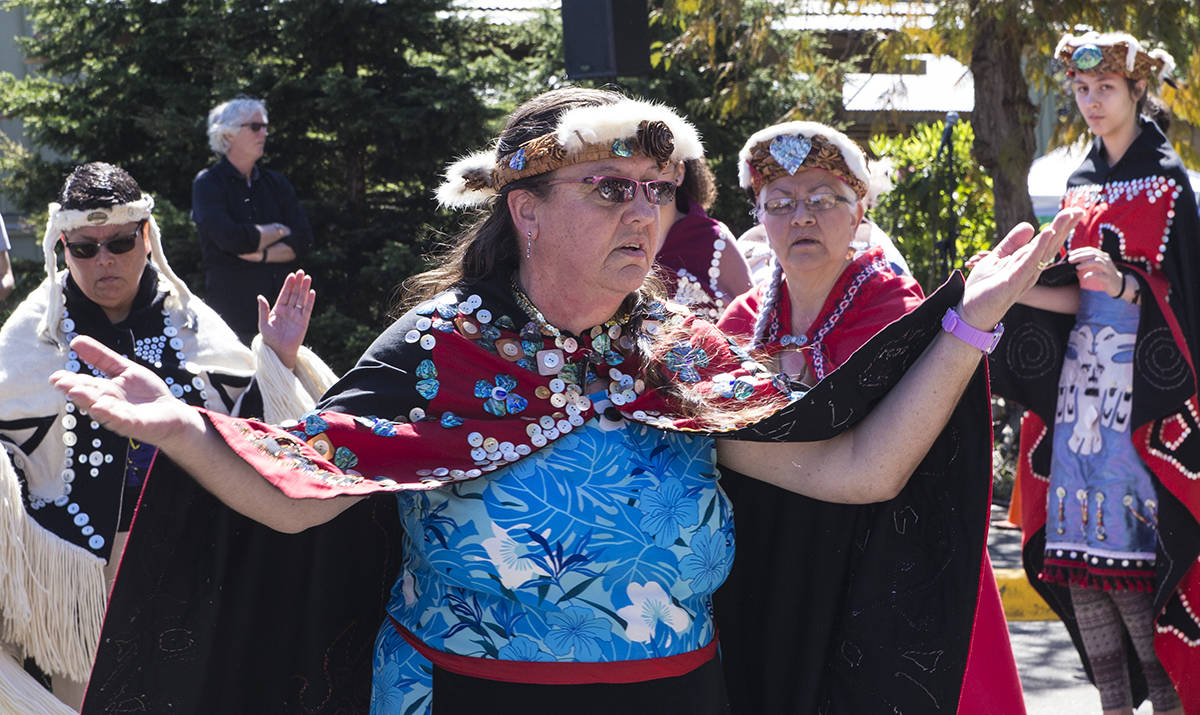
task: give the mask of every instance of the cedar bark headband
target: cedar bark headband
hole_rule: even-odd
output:
[[[661,165],[671,161],[686,161],[703,157],[703,147],[696,129],[685,119],[668,107],[654,103],[627,99],[610,104],[577,107],[562,114],[555,130],[525,142],[515,150],[501,155],[495,149],[470,155],[452,164],[436,194],[439,203],[450,208],[470,208],[485,205],[508,183],[586,161],[644,156],[654,159]]]

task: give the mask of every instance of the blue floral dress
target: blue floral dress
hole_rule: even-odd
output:
[[[438,490],[398,494],[405,531],[405,563],[388,607],[390,615],[427,645],[447,653],[515,661],[611,661],[648,659],[694,651],[714,638],[710,596],[728,573],[734,552],[733,523],[729,502],[717,486],[713,440],[663,431],[638,424],[598,418],[528,458],[485,477]],[[428,713],[432,699],[432,664],[409,645],[389,621],[381,628],[375,651],[371,713]]]

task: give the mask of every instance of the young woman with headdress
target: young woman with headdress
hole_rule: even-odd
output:
[[[879,341],[887,360],[858,363],[848,372],[870,376],[856,388],[846,381],[834,397],[822,386],[799,400],[713,327],[662,301],[644,288],[661,235],[658,208],[675,198],[674,166],[702,154],[691,124],[664,107],[597,90],[563,89],[542,94],[516,109],[494,147],[456,162],[438,195],[444,205],[485,210],[436,267],[413,284],[418,304],[391,326],[309,415],[278,427],[177,407],[148,373],[80,338],[75,349],[114,380],[59,374],[54,382],[106,424],[159,443],[174,462],[244,514],[288,532],[335,523],[368,494],[387,493],[399,508],[405,560],[398,580],[382,569],[369,584],[342,583],[345,598],[383,584],[392,587],[368,666],[374,712],[714,712],[727,711],[709,598],[727,574],[733,551],[733,523],[728,501],[717,486],[717,463],[824,499],[859,502],[890,498],[924,459],[934,471],[954,470],[962,439],[941,427],[987,413],[978,348],[942,330],[939,320],[952,305],[973,329],[991,328],[1075,220],[1070,211],[1040,235],[1022,226],[965,286],[957,282]],[[154,647],[155,617],[152,604],[121,620],[141,621],[140,632],[100,647],[110,681],[157,711],[198,710],[223,697],[212,671],[185,657],[140,659],[126,655],[132,642]],[[212,582],[198,569],[167,566],[161,582],[186,581],[244,619],[306,623],[307,618],[367,617],[375,612],[302,597],[261,603],[234,584]],[[297,656],[250,637],[247,623],[237,650],[225,654],[217,668]],[[382,530],[377,539],[349,544],[337,560],[360,560],[393,541]],[[310,713],[361,702],[318,688]],[[191,681],[190,700],[153,687],[162,678]],[[891,425],[910,408],[927,417],[901,436]],[[960,671],[967,654],[956,648],[940,662]],[[974,458],[987,459],[986,434],[970,443]],[[338,653],[361,653],[357,629]],[[223,702],[211,711],[245,711],[247,705]],[[313,582],[323,580],[314,554]],[[831,403],[840,419],[827,421]]]
[[[1027,406],[1021,448],[1024,555],[1028,575],[1070,630],[1107,713],[1127,713],[1148,694],[1157,714],[1200,710],[1200,623],[1191,606],[1200,599],[1200,489],[1200,456],[1195,361],[1200,343],[1200,296],[1195,271],[1200,262],[1200,226],[1186,172],[1165,135],[1165,114],[1152,92],[1154,82],[1168,77],[1175,64],[1163,50],[1150,51],[1129,34],[1064,35],[1054,54],[1066,67],[1070,91],[1095,138],[1083,163],[1069,179],[1063,205],[1087,212],[1066,245],[1064,259],[1046,266],[1041,279],[1014,310],[993,374],[997,390]]]

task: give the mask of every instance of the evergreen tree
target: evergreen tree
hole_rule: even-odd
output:
[[[309,340],[337,369],[345,369],[385,324],[395,285],[419,268],[423,235],[448,221],[431,198],[447,159],[486,142],[485,124],[499,111],[486,108],[462,59],[488,43],[446,12],[449,0],[373,0],[258,2],[247,0],[135,0],[97,3],[86,0],[24,0],[35,34],[20,41],[27,56],[38,63],[38,73],[28,78],[0,77],[0,112],[25,121],[28,137],[43,152],[33,156],[10,144],[0,161],[4,190],[31,212],[34,225],[73,164],[101,159],[125,166],[156,199],[169,259],[195,290],[201,288],[198,242],[188,216],[192,178],[213,160],[205,133],[206,111],[219,102],[243,93],[266,101],[272,130],[263,164],[284,173],[296,187],[314,227],[317,249],[303,264],[315,274],[320,297]]]

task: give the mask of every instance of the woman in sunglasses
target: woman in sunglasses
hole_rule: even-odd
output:
[[[1064,35],[1054,53],[1066,72],[1068,88],[1093,137],[1087,157],[1068,180],[1062,205],[1087,211],[1060,260],[1046,265],[1040,281],[1023,297],[1010,322],[1024,327],[1007,339],[993,376],[996,391],[1027,407],[1021,431],[1021,524],[1025,531],[1024,562],[1031,581],[1071,631],[1106,714],[1129,713],[1148,697],[1156,713],[1200,712],[1200,625],[1193,605],[1200,601],[1200,491],[1200,436],[1197,432],[1196,360],[1200,353],[1200,299],[1195,272],[1200,264],[1200,224],[1187,173],[1166,135],[1170,115],[1154,93],[1156,82],[1169,81],[1175,62],[1163,49],[1150,50],[1128,33]]]
[[[261,336],[251,350],[240,344],[226,324],[173,273],[163,254],[151,198],[124,169],[97,161],[76,168],[65,182],[57,203],[51,203],[44,242],[47,278],[15,311],[0,331],[0,438],[8,452],[0,461],[0,483],[6,496],[0,517],[0,570],[4,573],[0,604],[11,645],[49,677],[55,696],[78,710],[96,649],[107,598],[155,451],[153,445],[133,442],[106,429],[76,405],[42,384],[54,370],[93,373],[67,345],[75,336],[86,335],[133,360],[166,381],[171,399],[221,412],[280,419],[308,408],[333,377],[321,361],[301,347],[314,300],[310,278],[300,273],[288,277],[274,306],[259,298]],[[57,712],[63,708],[6,656],[0,658],[0,712]],[[56,256],[61,246],[67,271],[59,271]],[[208,503],[213,512],[217,503],[203,495],[195,504]],[[185,521],[189,512],[180,510],[174,517]],[[221,520],[235,517],[226,509]]]
[[[208,113],[207,130],[211,150],[219,157],[216,164],[198,173],[193,183],[191,215],[200,239],[205,278],[205,296],[210,305],[221,315],[247,345],[257,332],[256,295],[277,295],[287,275],[298,269],[299,260],[313,248],[313,233],[293,187],[281,173],[257,165],[264,152],[269,127],[265,105],[261,100],[241,97],[218,104]]]
[[[515,110],[493,148],[451,165],[438,197],[444,205],[480,210],[479,217],[430,271],[410,283],[414,303],[308,415],[277,427],[198,412],[160,398],[164,387],[145,371],[81,338],[77,352],[114,380],[60,374],[54,382],[104,423],[164,447],[163,474],[180,467],[249,517],[289,532],[336,525],[369,494],[390,493],[404,532],[347,544],[339,562],[367,560],[403,541],[401,572],[385,569],[361,586],[341,579],[339,598],[327,600],[214,580],[195,567],[188,544],[171,542],[173,567],[162,580],[191,579],[213,613],[192,614],[201,623],[222,623],[220,613],[239,613],[238,648],[201,667],[187,655],[229,631],[190,628],[197,645],[173,658],[127,658],[132,642],[152,649],[159,629],[188,627],[168,608],[160,619],[150,603],[127,613],[119,581],[108,621],[141,621],[142,636],[105,637],[99,657],[115,693],[138,692],[149,710],[266,711],[316,691],[326,704],[348,702],[327,687],[331,674],[372,669],[372,712],[727,712],[710,599],[730,568],[734,546],[731,506],[717,485],[717,463],[815,497],[850,503],[892,497],[929,453],[928,469],[945,471],[961,449],[987,461],[988,439],[937,438],[979,365],[981,350],[940,329],[941,314],[955,303],[967,324],[989,329],[1066,232],[1073,213],[1036,238],[1029,227],[1018,228],[965,288],[953,284],[900,329],[880,337],[879,360],[850,361],[847,374],[864,375],[797,396],[713,327],[657,295],[645,284],[660,240],[660,208],[675,199],[674,166],[703,152],[694,128],[670,109],[601,90],[558,89],[536,97]],[[248,631],[280,620],[299,630],[336,616],[356,623],[314,676],[283,679],[281,687],[229,689],[217,683],[269,663],[290,664],[301,654]],[[965,411],[986,421],[986,387],[976,378]],[[383,612],[353,605],[358,594],[376,592],[391,587]],[[369,655],[353,648],[373,616],[376,641]],[[902,431],[893,426],[912,409],[926,418]],[[185,690],[155,691],[152,683],[190,684]],[[315,553],[311,582],[326,582]],[[902,694],[921,712],[917,687]],[[942,703],[957,697],[953,688],[935,695]]]
[[[963,691],[967,712],[975,694],[983,695],[997,711],[1023,712],[1019,685],[983,540],[989,512],[990,461],[975,460],[974,470],[920,469],[899,495],[881,503],[861,505],[824,502],[727,469],[722,484],[734,504],[739,545],[732,572],[714,600],[723,642],[723,661],[735,713],[875,712],[894,699],[901,678],[939,693]],[[825,124],[795,121],[770,126],[750,136],[739,155],[739,182],[749,195],[772,250],[771,279],[735,299],[717,326],[771,359],[774,368],[801,390],[824,380],[880,331],[921,304],[923,293],[912,277],[896,274],[881,246],[858,252],[852,247],[864,213],[870,178],[865,155],[853,140]],[[963,681],[973,631],[984,635],[971,650],[997,654],[985,670],[999,677],[985,686]],[[927,649],[934,642],[950,656],[935,670],[905,654]],[[944,541],[952,534],[975,547],[950,551]],[[895,523],[897,514],[909,514],[923,523],[906,528]],[[987,419],[965,427],[987,438]],[[949,504],[971,515],[960,524]],[[942,615],[937,619],[920,618],[930,607]]]

